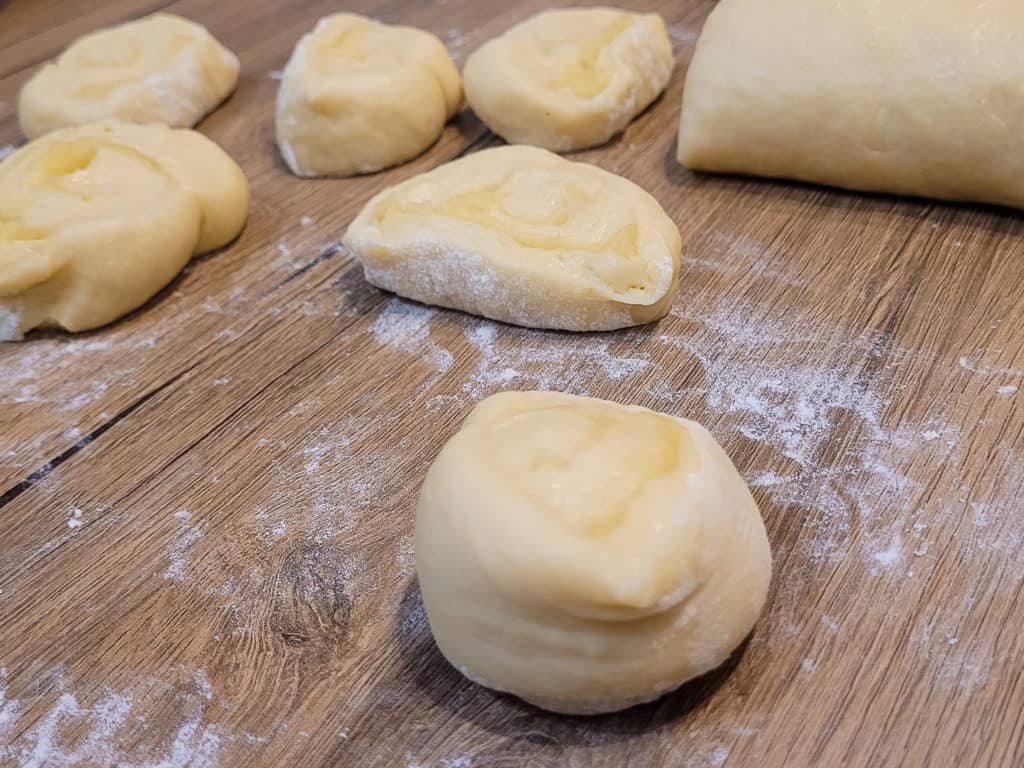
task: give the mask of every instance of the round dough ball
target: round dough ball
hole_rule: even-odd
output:
[[[482,46],[467,59],[463,72],[468,103],[490,129],[511,143],[534,144],[560,153],[600,145],[621,131],[659,95],[668,83],[675,61],[663,20],[658,14],[635,14],[609,8],[581,8],[544,11],[524,21]]]
[[[505,392],[480,402],[429,469],[418,504],[415,537],[416,568],[429,622],[440,651],[464,675],[485,686],[514,694],[544,709],[573,714],[604,713],[648,701],[721,664],[750,631],[766,600],[772,560],[761,515],[746,485],[716,440],[698,424],[633,406],[551,392]]]
[[[238,81],[239,60],[202,26],[178,16],[159,13],[81,37],[28,81],[20,93],[18,113],[23,134],[31,139],[61,128],[110,119],[134,123],[161,123],[175,127],[193,127],[233,91]]]
[[[0,341],[17,339],[33,328],[58,326],[74,332],[102,326],[138,307],[171,281],[194,254],[220,247],[235,237],[243,226],[248,208],[248,185],[240,169],[217,145],[194,131],[109,122],[58,130],[28,144],[0,163]]]
[[[379,193],[363,209],[342,238],[347,249],[362,263],[368,282],[420,302],[448,307],[523,326],[578,331],[607,330],[648,323],[665,315],[678,289],[681,241],[677,227],[650,195],[628,180],[586,163],[572,162],[543,149],[526,146],[504,146],[470,154]]]
[[[427,32],[410,27],[386,25],[358,15],[343,13],[321,19],[313,31],[299,41],[285,69],[277,100],[276,129],[278,146],[289,169],[298,176],[347,176],[374,172],[403,162],[423,152],[437,140],[449,118],[458,110],[462,99],[462,81],[441,40]]]

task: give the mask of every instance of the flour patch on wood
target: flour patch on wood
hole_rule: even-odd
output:
[[[667,30],[668,36],[673,48],[677,52],[681,50],[687,50],[694,47],[698,38],[697,32],[682,22],[678,22],[673,24],[668,25]]]
[[[53,676],[55,689],[52,701],[42,713],[32,709],[32,719],[17,739],[11,740],[2,737],[13,732],[29,714],[27,706],[6,697],[7,672],[0,670],[0,762],[16,764],[24,768],[68,768],[81,765],[108,765],[123,768],[215,768],[224,746],[250,734],[235,735],[208,720],[207,711],[213,699],[212,689],[202,669],[195,672],[192,680],[174,686],[161,679],[145,679],[132,689],[107,688],[98,692],[76,693],[59,672]],[[151,719],[150,710],[139,702],[139,695],[149,696],[155,692],[173,703],[174,714],[168,720],[166,708],[159,709],[161,717]],[[122,745],[149,733],[163,734],[157,747],[150,749],[127,749]]]
[[[710,426],[727,442],[730,433],[773,449],[778,457],[768,466],[748,468],[747,479],[752,488],[764,490],[775,503],[808,507],[806,549],[812,560],[839,562],[855,541],[871,570],[896,570],[905,559],[894,543],[920,510],[915,502],[927,489],[910,471],[910,464],[926,456],[931,466],[942,466],[956,456],[961,430],[938,412],[925,423],[890,423],[889,371],[919,353],[894,346],[886,336],[867,332],[823,354],[821,339],[846,337],[844,329],[827,327],[795,310],[770,315],[753,308],[721,307],[707,314],[683,297],[671,314],[692,328],[688,332],[662,333],[658,341],[696,359],[703,371],[702,382],[690,388],[674,388],[655,378],[647,391],[669,408],[700,395],[719,422]],[[874,520],[882,507],[901,515],[895,530],[883,531]],[[776,360],[792,360],[792,350],[805,348],[802,364],[779,364]],[[838,433],[846,436],[842,451],[833,457],[833,442]],[[864,374],[869,365],[880,371],[872,376]],[[857,539],[850,538],[856,523]]]
[[[169,549],[167,556],[169,564],[164,573],[164,579],[179,582],[183,581],[191,562],[192,549],[203,537],[203,523],[193,524],[191,512],[185,509],[177,511],[174,516],[178,523],[178,532]]]
[[[489,320],[464,324],[465,337],[478,352],[476,364],[462,390],[472,399],[476,401],[496,392],[508,389],[556,390],[583,395],[590,394],[594,385],[602,381],[620,381],[634,377],[650,368],[652,362],[645,357],[615,353],[614,345],[625,340],[605,335],[576,337],[567,345],[565,334],[548,331],[537,331],[500,325]]]
[[[430,339],[431,322],[438,314],[437,310],[429,307],[418,305],[396,298],[389,301],[380,312],[370,328],[370,332],[379,344],[416,357],[431,369],[432,375],[420,388],[420,394],[442,377],[453,366],[454,358],[451,352]]]

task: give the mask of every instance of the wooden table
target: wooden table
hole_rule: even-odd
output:
[[[691,174],[672,159],[683,77],[709,0],[628,3],[665,14],[679,62],[666,95],[609,145],[579,155],[648,188],[678,223],[685,243],[682,288],[671,315],[654,326],[619,333],[582,335],[527,331],[402,301],[370,287],[336,241],[363,202],[385,186],[497,141],[466,109],[418,160],[385,173],[353,180],[304,181],[287,174],[272,145],[276,77],[297,38],[340,4],[323,0],[236,3],[18,0],[0,4],[0,145],[19,142],[14,106],[18,89],[38,65],[83,32],[162,8],[202,21],[243,60],[238,92],[200,127],[239,160],[253,185],[251,220],[237,243],[195,262],[146,307],[111,327],[76,336],[48,332],[0,349],[0,765],[493,767],[498,766],[1019,766],[1024,764],[1024,391],[1024,224],[1010,211],[847,193],[793,184]],[[416,492],[428,464],[477,399],[507,388],[555,388],[636,403],[701,420],[719,438],[752,486],[766,519],[777,566],[768,605],[750,640],[724,668],[649,706],[591,719],[550,716],[469,683],[445,663],[432,643],[415,580],[411,536]],[[342,4],[388,21],[422,26],[440,35],[458,59],[546,2],[368,0]]]

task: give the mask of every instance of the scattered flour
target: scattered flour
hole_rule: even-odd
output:
[[[453,28],[448,30],[443,34],[442,39],[445,45],[453,59],[458,59],[466,45],[467,40],[463,32],[458,29]]]
[[[192,515],[188,510],[182,509],[175,513],[175,517],[179,522],[179,533],[172,543],[167,555],[170,563],[164,573],[164,578],[173,581],[179,582],[183,581],[191,559],[190,550],[203,538],[203,523],[192,524]]]
[[[712,234],[709,244],[702,247],[701,251],[703,255],[699,258],[684,254],[681,261],[682,271],[692,270],[739,276],[753,276],[791,287],[801,288],[806,286],[806,280],[791,274],[786,265],[774,256],[767,246],[747,236],[734,236],[719,231]]]
[[[300,225],[305,228],[305,227],[309,227],[315,224],[315,220],[311,217],[307,215],[303,215],[300,219]]]
[[[433,369],[433,375],[420,389],[420,394],[438,381],[451,367],[454,361],[453,355],[449,351],[430,339],[430,322],[437,314],[437,310],[427,307],[410,303],[396,298],[388,302],[370,327],[370,331],[378,343],[421,358]]]
[[[973,361],[968,357],[963,356],[958,359],[959,367],[982,376],[1010,376],[1024,378],[1024,369],[1008,367],[991,366],[984,363]]]
[[[268,78],[277,81],[283,80],[284,73],[283,69],[275,69],[271,70],[267,73]]]
[[[72,529],[80,527],[83,523],[82,517],[83,513],[81,509],[77,508],[73,508],[70,512],[67,522],[67,526]]]
[[[8,145],[0,146],[0,161],[2,161],[15,152],[17,148],[13,145],[9,144]]]
[[[895,534],[889,545],[885,550],[877,551],[872,555],[872,560],[884,568],[892,568],[902,562],[902,540],[899,534]]]
[[[172,685],[161,679],[141,679],[134,689],[118,690],[109,689],[92,696],[94,703],[85,704],[82,696],[70,690],[62,674],[56,674],[56,701],[32,725],[14,740],[5,739],[3,734],[13,732],[21,717],[29,714],[28,706],[5,697],[6,672],[0,669],[0,763],[17,765],[21,768],[69,768],[80,765],[107,765],[122,768],[215,768],[223,747],[240,739],[259,743],[266,740],[248,733],[235,735],[208,721],[207,711],[213,698],[213,692],[203,670],[197,670],[183,686]],[[141,713],[141,697],[155,693],[175,702],[180,715],[169,723],[170,738],[143,758],[133,750],[124,749],[125,735],[155,731],[158,726]],[[162,717],[159,725],[161,729],[169,724]]]
[[[693,48],[696,42],[698,37],[698,33],[682,23],[676,23],[668,26],[667,30],[670,42],[675,50]]]
[[[821,618],[822,625],[827,629],[830,634],[836,634],[840,628],[840,623],[832,617],[828,615],[823,615]]]
[[[1018,387],[1015,385],[1001,385],[996,388],[997,394],[1002,395],[1010,395],[1018,393]]]
[[[590,387],[603,381],[618,381],[636,376],[652,367],[648,358],[614,354],[611,346],[621,340],[605,337],[581,337],[570,345],[566,345],[564,334],[526,330],[504,326],[488,321],[478,321],[463,327],[467,338],[479,353],[477,363],[462,390],[476,401],[503,389],[559,390],[579,394],[590,394]]]

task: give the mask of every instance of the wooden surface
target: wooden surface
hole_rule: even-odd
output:
[[[83,335],[43,334],[0,349],[0,759],[3,765],[485,767],[490,766],[1019,766],[1024,764],[1024,445],[1024,230],[1016,212],[844,193],[799,185],[690,174],[672,160],[683,76],[709,0],[635,3],[666,15],[679,62],[666,95],[609,145],[580,156],[643,184],[678,222],[685,243],[682,288],[671,316],[651,327],[599,336],[530,332],[399,301],[370,287],[336,241],[360,206],[380,188],[497,141],[465,110],[432,149],[409,165],[358,180],[304,181],[289,177],[273,149],[274,78],[298,37],[339,4],[320,0],[235,2],[0,2],[0,146],[17,142],[15,93],[37,66],[83,32],[160,8],[198,19],[241,56],[240,89],[200,127],[235,157],[251,179],[253,202],[249,224],[236,244],[196,261],[148,306],[111,327]],[[768,605],[749,642],[724,668],[649,706],[593,719],[550,716],[472,685],[447,666],[432,644],[415,583],[411,536],[415,496],[425,468],[476,400],[499,389],[547,387],[634,402],[701,420],[718,437],[753,487],[769,529],[776,569]],[[542,6],[542,2],[363,0],[346,8],[433,30],[458,58]]]

